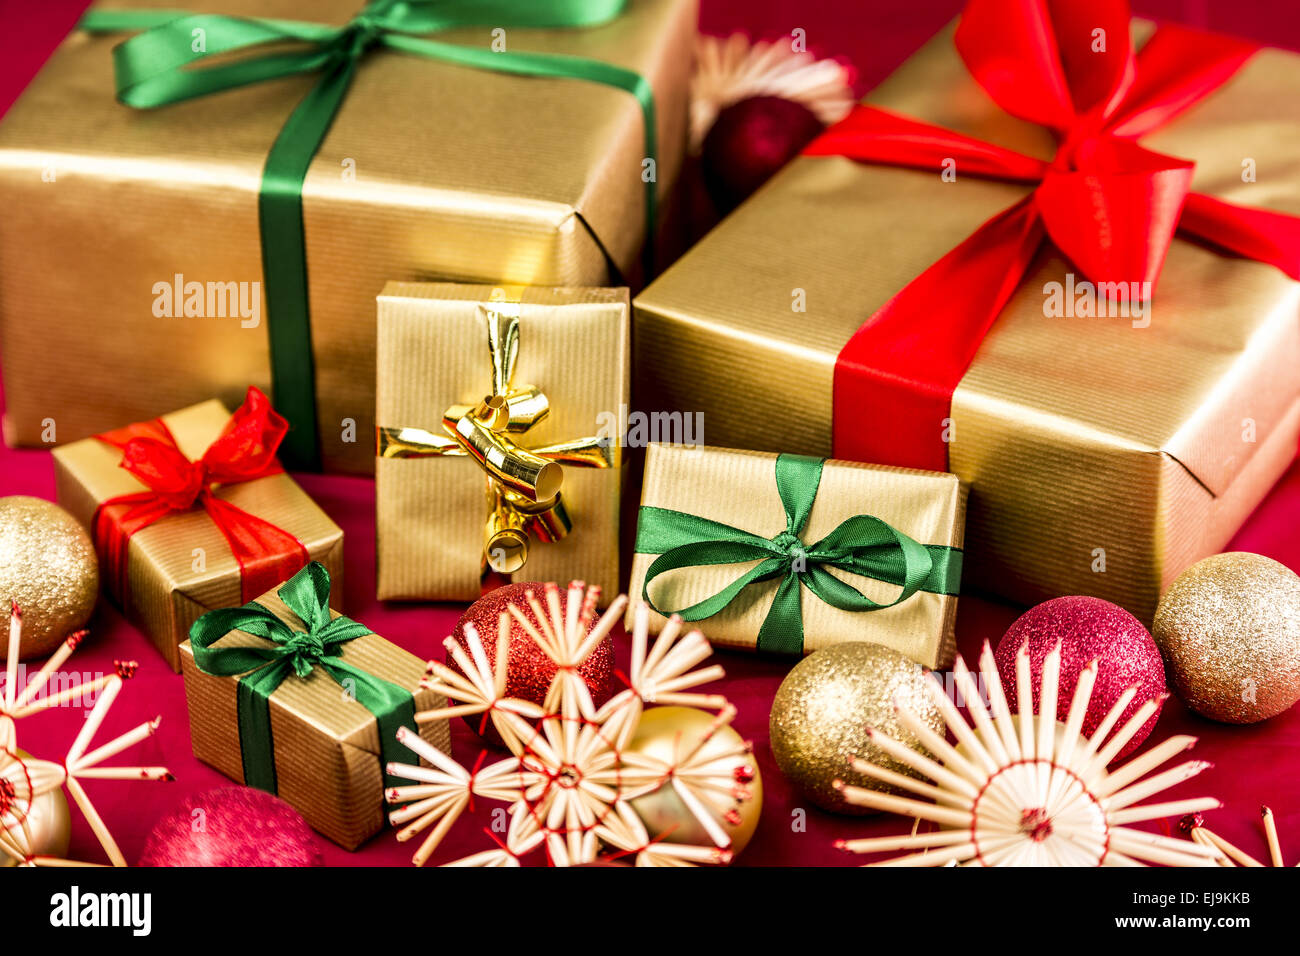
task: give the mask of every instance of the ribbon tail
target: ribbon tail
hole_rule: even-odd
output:
[[[1032,197],[1027,197],[991,219],[892,298],[855,333],[838,356],[834,376],[833,450],[836,458],[947,471],[947,444],[939,440],[950,412],[953,392],[968,368],[979,345],[1026,272],[1045,234]]]
[[[1178,225],[1180,231],[1212,245],[1244,257],[1273,265],[1293,279],[1300,279],[1300,217],[1230,203],[1204,194],[1190,193],[1186,198]]]
[[[804,647],[804,636],[801,607],[801,594],[798,573],[790,571],[782,580],[757,636],[756,646],[759,651],[790,656],[802,655]]]
[[[242,601],[248,602],[272,589],[281,582],[291,578],[308,563],[308,551],[299,540],[284,530],[208,493],[204,498],[204,507],[226,540],[240,567]]]

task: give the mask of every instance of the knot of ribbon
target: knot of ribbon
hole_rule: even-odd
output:
[[[801,536],[817,495],[825,459],[795,455],[779,455],[775,464],[775,481],[786,515],[786,529],[769,538],[692,514],[649,506],[640,508],[635,551],[658,555],[647,569],[642,597],[660,614],[677,614],[687,622],[707,619],[730,605],[752,584],[781,579],[757,638],[758,650],[799,655],[803,650],[802,588],[835,608],[852,612],[875,611],[900,604],[921,591],[943,594],[959,593],[962,551],[953,547],[922,544],[875,516],[860,514],[846,519],[819,541],[806,545]],[[681,608],[660,608],[651,595],[651,582],[662,574],[681,569],[752,562],[756,564],[721,590],[700,602]],[[830,572],[832,568],[900,587],[899,593],[888,602],[875,601]]]
[[[110,588],[120,601],[127,595],[129,542],[133,535],[167,516],[203,508],[223,535],[240,567],[242,600],[247,600],[270,589],[304,566],[309,558],[303,544],[289,533],[217,496],[213,487],[245,482],[283,472],[275,454],[288,426],[261,391],[250,386],[245,399],[198,461],[189,461],[162,419],[138,423],[95,437],[122,452],[121,466],[146,486],[146,490],[109,498],[98,507],[91,525]]]
[[[573,28],[597,26],[621,15],[627,0],[371,0],[348,23],[338,26],[311,22],[152,10],[89,10],[78,24],[83,30],[98,33],[144,31],[113,48],[117,99],[139,110],[160,107],[246,85],[307,73],[321,74],[319,80],[293,110],[268,153],[259,190],[259,217],[273,388],[276,404],[294,426],[285,443],[285,457],[295,469],[318,469],[320,462],[301,189],[310,165],[343,102],[365,53],[381,48],[464,67],[520,76],[575,79],[617,88],[633,95],[641,111],[647,159],[657,159],[655,100],[649,82],[633,70],[583,57],[460,46],[421,36],[459,27],[528,28]],[[656,217],[657,185],[654,177],[645,180],[644,201],[648,236]]]
[[[1050,129],[1058,143],[1050,162],[864,104],[805,148],[805,153],[934,171],[954,162],[956,174],[1031,185],[1033,191],[988,221],[889,300],[849,339],[836,364],[833,445],[837,457],[946,471],[948,446],[934,437],[980,344],[1048,238],[1109,300],[1146,301],[1176,232],[1240,256],[1271,264],[1300,279],[1300,218],[1237,205],[1190,190],[1195,163],[1145,149],[1136,142],[1214,91],[1236,73],[1257,49],[1247,42],[1180,27],[1162,25],[1137,54],[1130,43],[1128,0],[968,0],[955,35],[956,48],[974,79],[1006,113]],[[860,408],[873,408],[879,427],[861,428]],[[924,336],[924,355],[915,345]]]
[[[382,765],[405,759],[403,749],[397,742],[397,730],[403,726],[414,727],[414,697],[409,690],[362,670],[341,658],[344,644],[374,632],[344,615],[332,616],[329,606],[331,583],[327,568],[313,561],[280,587],[276,594],[301,621],[304,629],[296,630],[263,605],[252,601],[241,607],[214,610],[200,617],[191,627],[190,638],[195,665],[206,674],[222,677],[241,675],[237,690],[237,714],[245,784],[276,793],[277,786],[269,701],[272,694],[291,674],[302,681],[319,668],[343,688],[347,696],[371,711],[378,723]],[[266,644],[215,646],[218,641],[233,630],[265,639]]]
[[[535,386],[511,383],[520,342],[520,304],[494,300],[479,305],[487,333],[488,354],[491,361],[491,392],[477,405],[452,405],[442,414],[443,434],[407,427],[378,426],[376,454],[380,458],[471,457],[485,474],[488,515],[484,530],[483,565],[499,573],[510,574],[523,568],[528,556],[530,535],[543,542],[558,541],[568,535],[573,525],[561,496],[562,465],[606,469],[614,467],[617,444],[595,435],[539,446],[524,446],[524,437],[550,414],[549,398]]]

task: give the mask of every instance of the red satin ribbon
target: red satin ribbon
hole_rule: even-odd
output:
[[[162,518],[200,507],[206,511],[227,541],[240,567],[242,599],[245,603],[281,583],[306,565],[309,554],[296,537],[216,496],[214,486],[249,481],[284,471],[274,456],[288,429],[287,422],[273,410],[266,395],[250,386],[244,403],[233,415],[199,461],[190,461],[182,452],[162,419],[138,423],[95,437],[123,451],[122,466],[150,489],[146,491],[119,496],[101,503],[93,519],[94,536],[108,582],[119,600],[126,599],[128,579],[128,550],[131,536]]]
[[[946,471],[947,452],[942,425],[950,413],[952,396],[984,338],[1047,238],[1092,282],[1155,283],[1175,231],[1234,254],[1274,265],[1300,279],[1300,218],[1239,206],[1189,191],[1194,163],[1148,151],[1134,142],[1221,86],[1257,49],[1239,40],[1174,26],[1162,26],[1135,57],[1130,45],[1128,0],[969,0],[956,33],[956,47],[974,78],[1006,112],[1054,130],[1059,144],[1050,163],[873,107],[860,106],[807,147],[804,153],[936,171],[947,157],[956,160],[956,173],[1034,185],[1033,192],[979,227],[975,233],[913,280],[866,321],[838,355],[834,381],[833,454],[837,457]],[[1097,28],[1105,30],[1105,52],[1092,52]]]

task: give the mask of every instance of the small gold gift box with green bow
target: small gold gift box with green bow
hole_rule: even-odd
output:
[[[377,580],[380,599],[474,600],[480,596],[482,577],[489,570],[521,580],[586,580],[615,595],[619,588],[618,537],[622,467],[618,421],[629,400],[629,305],[627,289],[575,289],[448,284],[389,283],[379,298],[376,428]]]
[[[714,644],[788,655],[806,654],[837,643],[862,639],[890,647],[930,668],[948,667],[956,653],[954,626],[961,572],[966,490],[954,475],[801,456],[652,443],[648,448],[630,591],[652,605],[652,626],[661,626],[672,612],[697,625]]]

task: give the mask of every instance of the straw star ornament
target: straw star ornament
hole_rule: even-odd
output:
[[[417,723],[480,714],[497,729],[512,756],[469,771],[407,729],[397,739],[432,766],[390,764],[390,773],[416,782],[387,790],[389,803],[406,804],[389,814],[402,842],[430,829],[412,861],[422,866],[475,797],[506,803],[509,826],[498,846],[448,864],[462,866],[516,866],[523,855],[543,848],[551,865],[587,864],[600,858],[629,857],[646,866],[728,863],[730,839],[723,824],[736,820],[736,806],[751,796],[744,771],[738,775],[735,761],[749,755],[749,745],[704,749],[736,713],[723,696],[690,690],[723,675],[720,666],[698,667],[712,651],[700,631],[682,632],[681,620],[673,617],[651,645],[648,609],[639,604],[634,615],[628,687],[597,709],[578,670],[624,614],[628,599],[621,594],[589,632],[600,591],[574,581],[564,592],[553,583],[525,594],[539,628],[513,604],[500,616],[495,666],[489,664],[476,628],[465,626],[465,648],[451,637],[444,643],[462,673],[433,660],[423,685],[460,703],[416,714]],[[717,712],[703,732],[678,740],[670,759],[629,749],[646,704],[693,706]],[[542,706],[506,696],[510,617],[520,624],[558,668]],[[696,846],[666,842],[648,833],[631,801],[669,787],[714,845]]]
[[[127,866],[119,847],[85,791],[82,780],[174,780],[167,768],[103,766],[104,762],[154,734],[161,718],[147,721],[95,749],[88,749],[127,679],[135,675],[135,662],[115,662],[115,672],[41,696],[60,667],[67,661],[87,632],[81,630],[69,636],[25,687],[19,688],[18,652],[21,634],[21,612],[16,603],[12,608],[4,691],[0,701],[0,856],[7,856],[25,866],[75,866],[96,865],[39,854],[28,819],[34,801],[62,786],[78,805],[108,858],[114,866]],[[70,748],[60,760],[25,757],[18,752],[17,722],[27,716],[77,700],[82,701],[93,695],[96,701]]]
[[[1193,736],[1172,737],[1111,772],[1107,766],[1154,712],[1159,702],[1149,700],[1116,730],[1119,719],[1137,693],[1133,687],[1120,696],[1091,737],[1080,733],[1097,674],[1096,661],[1081,672],[1063,725],[1056,714],[1060,673],[1060,645],[1049,653],[1042,668],[1040,714],[1034,714],[1030,662],[1026,646],[1016,658],[1017,715],[1011,713],[990,646],[985,643],[979,666],[988,690],[987,708],[965,663],[958,657],[953,673],[970,715],[968,723],[932,674],[927,686],[958,743],[953,747],[904,706],[895,705],[900,718],[930,753],[922,753],[876,731],[870,735],[874,744],[921,775],[924,781],[862,760],[853,760],[853,770],[926,799],[903,797],[836,782],[847,801],[875,809],[908,815],[940,827],[929,833],[838,841],[838,847],[857,853],[910,851],[876,865],[1095,866],[1139,866],[1154,863],[1179,866],[1214,866],[1217,849],[1140,830],[1127,825],[1219,807],[1216,798],[1198,798],[1156,803],[1138,803],[1200,773],[1210,764],[1192,760],[1150,776],[1152,771],[1195,744]]]

